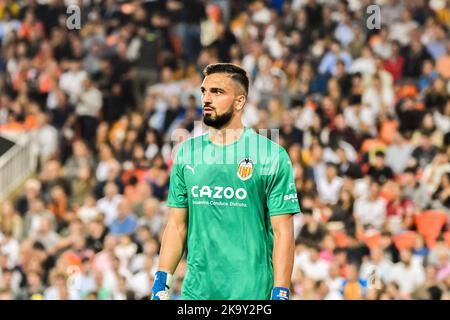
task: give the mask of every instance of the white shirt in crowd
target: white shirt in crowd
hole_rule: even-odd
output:
[[[134,291],[135,293],[135,299],[139,300],[148,297],[150,297],[151,293],[151,286],[152,281],[150,272],[143,270],[137,273],[131,277],[128,284],[130,289]]]
[[[101,91],[94,87],[92,87],[85,91],[81,94],[77,104],[76,105],[76,113],[80,116],[84,116],[97,117],[100,110],[102,108],[103,100]]]
[[[97,209],[104,214],[105,218],[105,224],[109,227],[116,218],[117,218],[118,214],[118,206],[120,202],[122,199],[122,195],[118,194],[111,199],[106,198],[108,197],[104,197],[98,200],[97,205]]]
[[[340,191],[342,187],[343,183],[343,178],[336,176],[330,181],[324,177],[320,177],[317,182],[317,187],[320,199],[322,203],[327,204],[334,204],[338,203]]]
[[[112,159],[110,160],[103,160],[98,163],[95,174],[96,174],[97,181],[101,182],[107,180],[109,174],[111,170],[114,170],[116,166],[120,165],[119,164],[117,160]]]
[[[0,231],[0,254],[6,256],[6,263],[8,267],[9,268],[13,268],[17,265],[19,264],[20,252],[20,247],[19,243],[16,239],[12,238],[5,240],[4,237]]]
[[[38,151],[40,156],[46,159],[51,156],[57,151],[58,143],[58,131],[52,126],[47,124],[39,128],[35,133],[36,148]]]
[[[374,75],[376,71],[376,67],[374,59],[370,57],[369,58],[363,57],[359,57],[353,61],[351,67],[350,65],[349,73],[356,73],[358,72],[363,74],[364,75],[368,74],[369,75]]]
[[[418,23],[413,20],[406,22],[399,22],[395,23],[390,27],[389,38],[390,39],[399,41],[402,46],[405,46],[409,44],[410,40],[410,35],[411,31],[416,29],[419,27]]]
[[[342,287],[342,284],[344,280],[342,277],[338,277],[334,278],[328,278],[326,281],[327,287],[328,285],[329,290],[328,294],[324,297],[324,300],[343,300],[343,297],[340,291]]]
[[[386,218],[386,203],[383,199],[379,198],[373,200],[361,198],[355,201],[354,210],[354,216],[360,219],[360,222],[364,225],[371,225],[378,230],[381,230]]]
[[[84,70],[80,70],[76,72],[69,70],[61,75],[59,85],[69,96],[71,102],[75,102],[77,97],[82,93],[82,85],[83,81],[87,78],[87,72]]]
[[[410,294],[417,288],[422,285],[425,281],[425,272],[423,267],[419,264],[412,261],[408,267],[403,262],[399,262],[395,264],[392,268],[390,276],[390,281],[396,282],[399,286],[400,292],[403,294]]]
[[[77,299],[85,299],[88,293],[97,291],[97,286],[94,272],[86,273],[80,272],[75,274],[71,280],[68,284],[69,288],[69,291],[73,290],[77,295]]]
[[[131,260],[129,264],[129,268],[130,272],[135,273],[137,273],[145,268],[145,260],[146,260],[148,256],[143,253],[139,253],[141,254],[137,254],[131,258]],[[158,267],[159,255],[155,255],[154,257],[153,255],[153,265],[152,269],[150,273],[153,275],[158,271]]]
[[[110,270],[105,271],[103,275],[103,288],[111,292],[112,297],[110,297],[114,300],[125,300],[124,297],[123,293],[120,292],[119,287],[119,276],[125,277],[127,286],[128,286],[130,278],[132,276],[128,269],[121,267],[118,274],[117,275],[114,271]]]
[[[382,105],[386,106],[389,111],[393,113],[393,109],[395,102],[395,96],[394,92],[392,88],[388,86],[383,86],[379,91],[373,85],[363,92],[362,98],[362,102],[368,105],[374,113],[378,115],[380,111]]]
[[[99,214],[99,210],[95,207],[83,206],[78,210],[77,214],[79,218],[84,222],[82,223],[88,223],[96,219]]]
[[[329,271],[330,267],[329,262],[319,258],[315,261],[311,261],[309,252],[303,252],[298,258],[296,265],[298,265],[303,272],[304,272],[305,276],[316,281],[321,280],[326,280],[329,275]]]
[[[403,143],[401,144],[393,144],[387,147],[386,152],[386,163],[395,173],[399,173],[403,172],[407,165],[412,153],[414,148],[412,144],[408,143]]]
[[[51,286],[44,291],[44,299],[47,300],[61,300],[62,298],[59,290],[57,287]],[[70,289],[68,291],[68,300],[78,300],[78,294],[76,290]]]

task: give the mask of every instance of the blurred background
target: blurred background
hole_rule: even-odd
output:
[[[287,149],[293,164],[297,191],[303,213],[295,216],[296,255],[292,282],[292,299],[450,299],[450,161],[450,37],[450,1],[438,0],[328,0],[272,0],[268,1],[186,0],[123,1],[105,0],[66,1],[58,0],[0,0],[0,299],[148,299],[157,265],[162,231],[167,220],[167,197],[173,150],[179,141],[202,133],[200,93],[201,70],[212,62],[232,62],[246,68],[252,81],[243,119],[245,125],[257,129],[279,129],[279,143]],[[171,298],[179,299],[185,268],[184,258],[176,271]],[[379,20],[365,10],[374,3],[380,10]],[[80,10],[67,13],[68,5],[77,5]],[[376,29],[369,21],[381,23]]]

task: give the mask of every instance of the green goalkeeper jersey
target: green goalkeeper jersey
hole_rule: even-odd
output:
[[[187,269],[182,288],[182,299],[269,299],[273,283],[272,253],[273,249],[273,233],[270,220],[271,215],[294,214],[300,211],[291,163],[288,155],[284,148],[249,128],[245,128],[238,140],[231,144],[221,145],[212,143],[207,133],[183,142],[178,149],[171,172],[168,206],[188,208],[187,259]]]

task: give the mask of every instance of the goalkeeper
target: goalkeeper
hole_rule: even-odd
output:
[[[294,255],[293,215],[300,212],[291,164],[288,154],[281,146],[251,129],[243,126],[241,119],[248,93],[249,80],[244,69],[232,64],[219,63],[207,66],[203,72],[205,76],[201,87],[203,112],[203,121],[208,127],[207,133],[183,142],[178,149],[171,172],[168,204],[170,208],[169,219],[163,235],[158,270],[152,291],[152,299],[169,299],[172,275],[187,248],[187,268],[182,288],[182,299],[220,300],[231,299],[267,299],[288,300]]]

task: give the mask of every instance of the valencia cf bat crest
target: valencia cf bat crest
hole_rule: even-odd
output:
[[[244,158],[244,159],[240,161],[238,167],[237,174],[240,179],[244,181],[249,179],[252,175],[254,169],[254,165],[253,161],[249,158]]]

